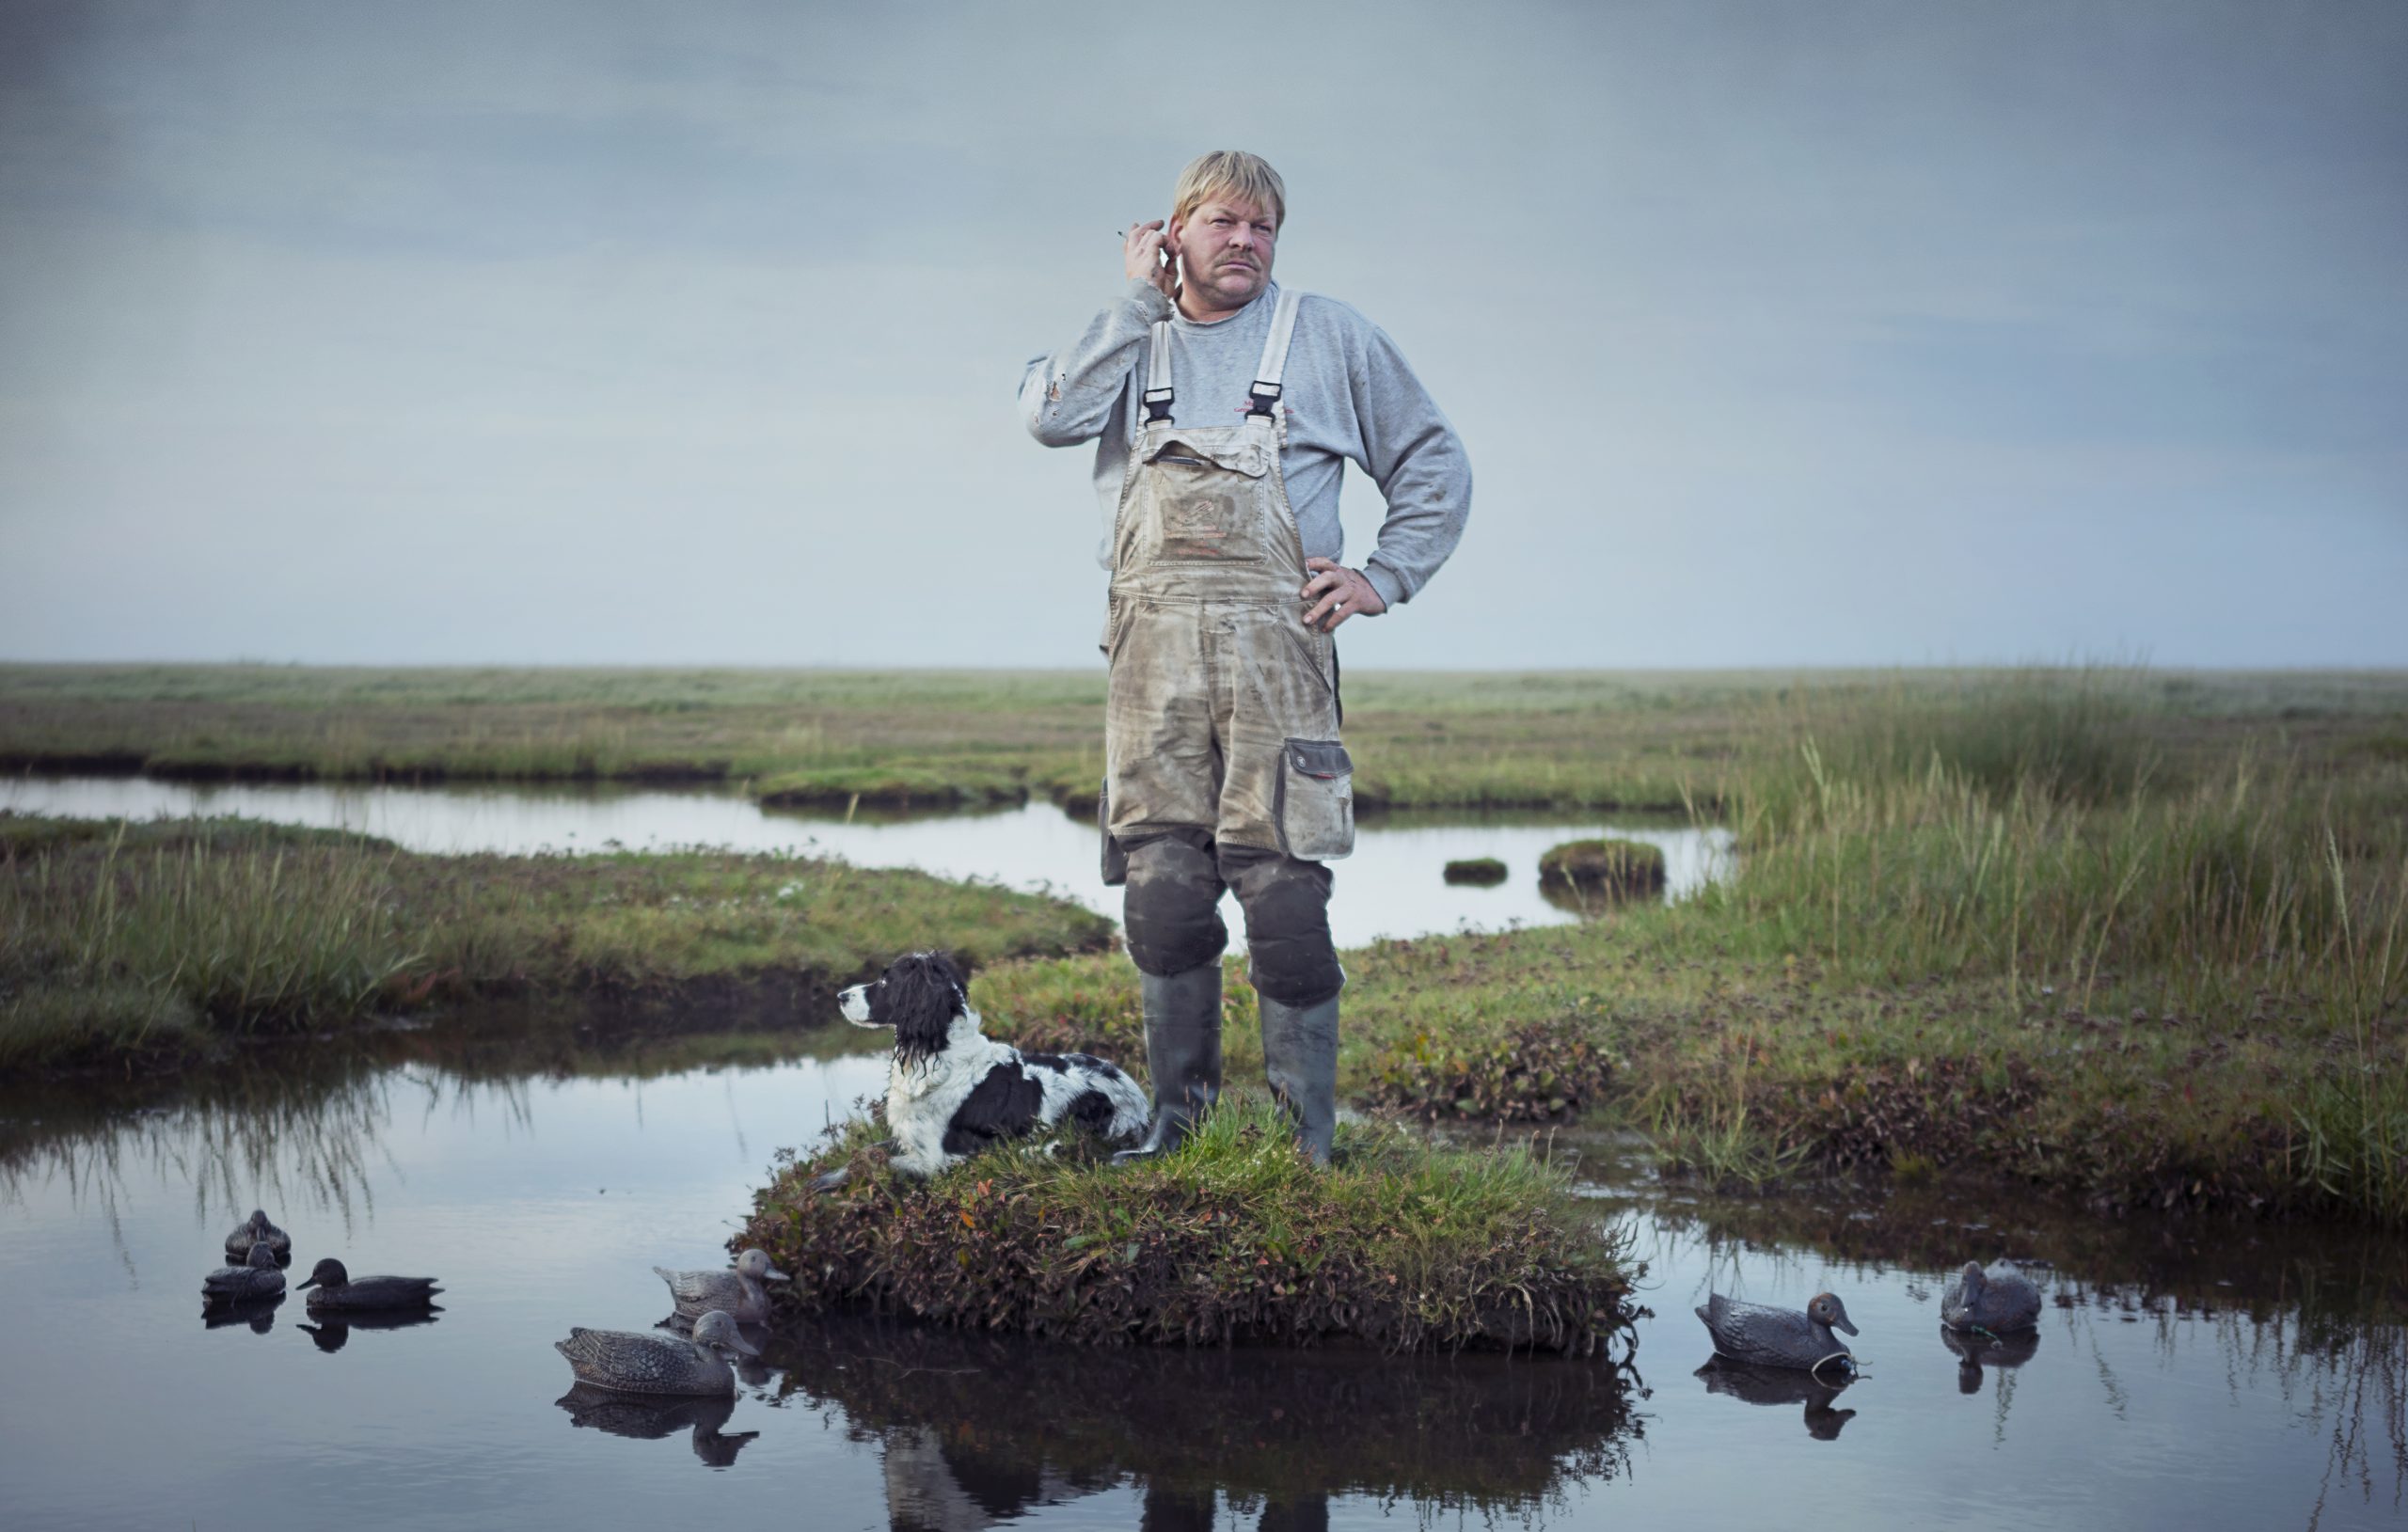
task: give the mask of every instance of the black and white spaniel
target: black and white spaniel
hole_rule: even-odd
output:
[[[1089,1055],[1027,1053],[984,1035],[956,968],[940,953],[914,953],[897,958],[878,980],[841,991],[838,1003],[845,1018],[857,1026],[893,1030],[895,1035],[886,1107],[895,1168],[917,1177],[930,1177],[993,1144],[1069,1120],[1116,1142],[1135,1142],[1149,1127],[1150,1106],[1147,1094],[1114,1064]]]

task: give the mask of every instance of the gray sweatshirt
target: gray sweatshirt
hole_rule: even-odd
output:
[[[1468,514],[1472,477],[1462,443],[1388,337],[1346,303],[1308,293],[1300,306],[1282,386],[1288,433],[1280,466],[1306,554],[1343,561],[1343,534],[1338,512],[1345,459],[1369,471],[1386,499],[1386,514],[1363,572],[1390,608],[1412,598],[1454,550]],[[1170,318],[1176,420],[1199,425],[1234,424],[1245,409],[1275,306],[1276,283],[1234,315],[1208,324],[1189,321],[1150,283],[1133,278],[1072,345],[1027,365],[1019,393],[1022,415],[1034,437],[1051,447],[1100,439],[1093,480],[1105,519],[1099,561],[1111,566],[1110,532],[1135,430],[1133,401],[1149,360],[1151,324]]]

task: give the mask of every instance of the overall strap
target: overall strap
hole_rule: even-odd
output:
[[[1279,292],[1262,357],[1259,365],[1257,380],[1249,391],[1249,415],[1273,416],[1281,395],[1284,366],[1291,344],[1298,307],[1304,292],[1284,287]]]
[[[1147,386],[1142,395],[1146,422],[1171,420],[1175,394],[1171,378],[1170,349],[1171,324],[1166,320],[1156,322],[1152,326]]]

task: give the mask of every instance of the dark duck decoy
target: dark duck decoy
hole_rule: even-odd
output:
[[[316,1262],[309,1278],[297,1285],[300,1289],[309,1289],[308,1306],[311,1312],[370,1312],[428,1308],[439,1288],[436,1278],[378,1275],[352,1278],[341,1261],[328,1256]]]
[[[723,1311],[739,1323],[765,1323],[770,1316],[770,1296],[765,1282],[792,1280],[787,1275],[773,1269],[767,1252],[754,1248],[744,1251],[730,1271],[674,1271],[656,1266],[653,1271],[668,1284],[678,1314],[694,1319],[713,1310]]]
[[[1947,1287],[1941,1300],[1941,1321],[1948,1329],[2000,1334],[2035,1327],[2041,1308],[2041,1295],[2036,1286],[2013,1266],[1999,1261],[1987,1269],[1970,1260]]]
[[[743,1356],[759,1354],[724,1311],[713,1310],[696,1320],[692,1340],[662,1334],[600,1331],[573,1327],[569,1338],[554,1345],[569,1362],[578,1381],[597,1387],[633,1393],[684,1395],[734,1394],[737,1381],[728,1362],[719,1354],[721,1347]]]
[[[291,1240],[286,1233],[270,1223],[263,1210],[255,1209],[244,1223],[238,1225],[225,1238],[225,1250],[230,1258],[239,1262],[246,1259],[253,1244],[263,1241],[269,1245],[276,1259],[280,1262],[291,1257]]]
[[[1816,1295],[1802,1312],[1730,1300],[1718,1293],[1710,1293],[1708,1304],[1693,1310],[1710,1332],[1717,1352],[1730,1360],[1764,1366],[1820,1369],[1828,1364],[1854,1373],[1854,1357],[1832,1332],[1842,1330],[1853,1337],[1858,1332],[1838,1298],[1829,1292]]]
[[[218,1269],[203,1278],[204,1303],[213,1306],[231,1305],[280,1297],[285,1292],[285,1277],[267,1240],[253,1242],[245,1264]]]

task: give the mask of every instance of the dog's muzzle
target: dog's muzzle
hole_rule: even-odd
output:
[[[841,990],[838,997],[839,1011],[848,1022],[861,1027],[876,1027],[880,1024],[872,1019],[869,992],[873,985],[863,984]]]

